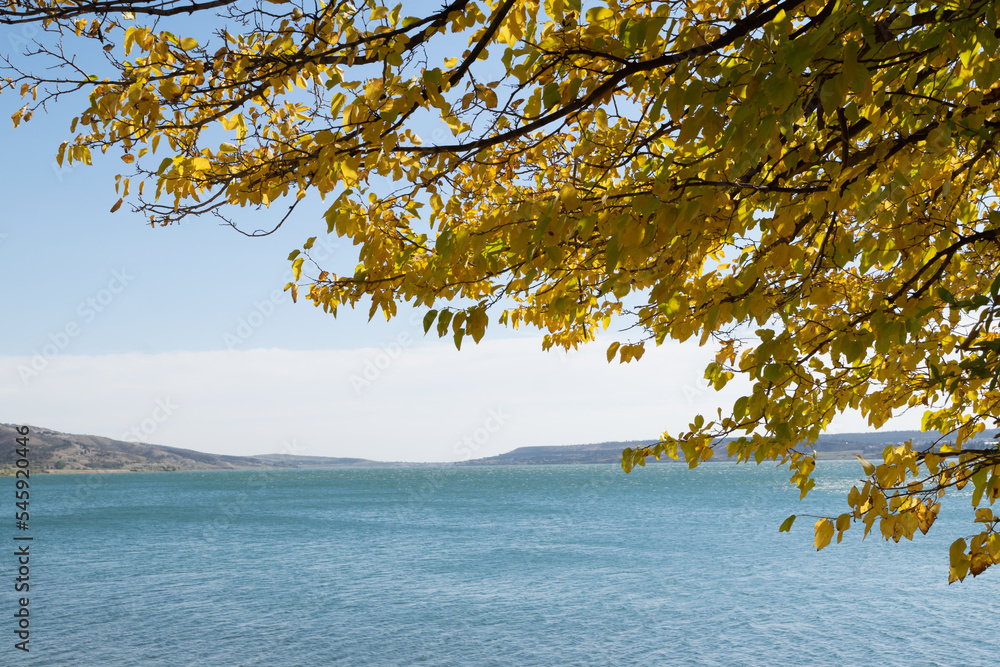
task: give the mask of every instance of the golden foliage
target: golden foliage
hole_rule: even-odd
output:
[[[813,487],[814,458],[802,450],[844,409],[859,410],[875,428],[907,409],[926,409],[923,427],[955,434],[955,446],[920,452],[907,445],[887,448],[879,465],[864,462],[869,480],[850,495],[851,513],[816,522],[817,549],[857,522],[895,541],[931,527],[945,491],[972,483],[982,533],[952,545],[952,580],[980,573],[1000,557],[995,517],[982,509],[1000,494],[997,447],[969,449],[969,438],[999,416],[998,337],[992,327],[1000,290],[997,130],[1000,95],[996,4],[988,1],[859,3],[818,0],[748,3],[731,0],[596,2],[583,11],[579,0],[457,0],[417,18],[404,15],[416,4],[332,3],[315,10],[295,2],[228,12],[251,19],[244,33],[220,31],[213,41],[156,30],[154,17],[194,11],[170,1],[133,3],[130,14],[95,14],[71,0],[11,0],[0,21],[58,24],[101,44],[115,68],[112,76],[52,80],[16,72],[8,87],[32,99],[11,117],[17,126],[39,105],[71,88],[90,95],[57,159],[90,163],[92,150],[118,150],[155,195],[122,195],[155,224],[239,206],[294,205],[310,193],[328,199],[327,232],[350,239],[359,249],[359,265],[343,274],[312,267],[308,244],[290,257],[308,300],[329,312],[360,304],[391,318],[402,301],[426,309],[425,329],[480,341],[490,322],[543,329],[545,346],[577,347],[621,317],[642,334],[610,344],[608,359],[640,360],[647,344],[698,337],[720,349],[705,375],[718,390],[738,373],[750,379],[753,390],[716,419],[694,418],[688,430],[622,456],[626,471],[650,455],[684,456],[691,467],[711,457],[717,439],[730,435],[729,454],[743,460],[786,462],[803,497]]]

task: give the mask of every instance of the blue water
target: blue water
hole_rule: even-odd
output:
[[[837,514],[846,508],[844,493],[862,473],[857,462],[820,462],[817,487],[802,504],[781,469],[713,462],[691,472],[681,465],[656,465],[625,476],[617,466],[487,467],[39,476],[32,479],[31,654],[13,650],[13,557],[1,557],[0,665],[592,665],[983,665],[997,662],[1000,567],[964,584],[947,585],[947,546],[959,533],[971,533],[967,498],[956,498],[928,536],[896,545],[851,529],[842,543],[817,553],[812,546],[812,519],[800,518],[789,535],[776,530],[789,513]]]

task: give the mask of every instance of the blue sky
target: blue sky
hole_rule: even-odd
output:
[[[575,353],[542,352],[539,332],[491,328],[483,343],[456,351],[450,341],[423,337],[418,314],[406,310],[389,324],[379,316],[369,323],[366,312],[345,311],[336,319],[304,302],[294,305],[281,289],[291,277],[287,254],[313,234],[330,270],[349,273],[354,266],[351,245],[323,234],[322,202],[307,200],[275,235],[251,240],[209,219],[153,230],[125,206],[113,215],[114,175],[128,170],[117,155],[95,155],[93,167],[58,168],[54,158],[78,103],[69,99],[14,130],[8,116],[21,106],[20,98],[6,90],[0,97],[0,142],[5,158],[0,166],[0,305],[4,313],[0,336],[0,420],[227,454],[293,453],[392,460],[449,461],[496,454],[524,445],[564,444],[657,437],[663,430],[680,431],[697,412],[732,403],[742,386],[736,383],[720,397],[705,389],[701,374],[711,352],[693,345],[666,344],[630,366],[607,365],[601,342]],[[280,207],[268,212],[236,211],[234,217],[247,229],[269,226],[282,215]],[[837,422],[837,431],[864,430],[861,418],[847,417]],[[900,428],[913,428],[917,415],[893,424]],[[11,32],[0,43],[7,50]]]
[[[578,353],[542,352],[539,333],[492,328],[484,343],[456,351],[449,339],[424,338],[417,312],[405,312],[388,324],[379,315],[369,323],[364,311],[344,311],[335,319],[305,302],[294,305],[281,289],[290,277],[289,252],[313,234],[322,234],[316,245],[333,267],[354,267],[350,244],[325,235],[320,206],[304,207],[272,237],[249,239],[209,219],[153,230],[125,207],[112,215],[114,174],[123,170],[116,155],[95,156],[94,166],[60,170],[53,161],[59,142],[67,135],[71,106],[62,105],[14,130],[4,116],[0,137],[8,157],[1,168],[5,207],[0,224],[0,302],[6,315],[0,334],[0,393],[6,422],[28,423],[66,431],[120,437],[220,453],[249,454],[277,451],[396,460],[451,460],[496,454],[521,446],[655,437],[665,428],[685,425],[698,403],[710,397],[699,377],[708,352],[665,347],[630,367],[606,364],[603,344]],[[6,117],[20,104],[5,92],[0,101]],[[483,425],[496,425],[498,413],[504,423],[483,441]]]

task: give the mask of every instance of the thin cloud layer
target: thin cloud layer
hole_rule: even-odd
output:
[[[452,461],[495,455],[522,446],[584,443],[656,437],[665,430],[680,432],[698,411],[713,416],[717,406],[730,405],[744,388],[733,384],[720,395],[706,388],[701,375],[711,353],[694,345],[668,344],[648,352],[638,364],[607,364],[600,343],[572,353],[542,352],[536,339],[491,340],[457,351],[445,344],[427,344],[403,334],[375,349],[295,351],[276,349],[146,354],[65,355],[52,358],[44,369],[25,383],[23,367],[31,365],[31,357],[0,357],[3,421],[33,424],[54,429],[180,447],[221,454],[246,455],[280,452],[311,455],[364,457],[377,460]],[[837,430],[865,430],[863,419],[840,419]]]

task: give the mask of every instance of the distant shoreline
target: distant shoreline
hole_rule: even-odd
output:
[[[541,446],[524,446],[498,455],[462,461],[433,463],[377,461],[360,458],[269,454],[246,456],[215,454],[174,447],[124,441],[98,436],[68,434],[28,425],[30,470],[38,474],[61,474],[200,471],[205,470],[270,470],[293,469],[444,467],[516,465],[620,464],[622,451],[651,446],[659,440],[611,441],[579,445]],[[883,448],[909,441],[918,449],[932,447],[940,438],[940,433],[912,431],[887,431],[885,432],[820,435],[813,449],[817,460],[852,460],[859,455],[872,460],[880,460]],[[0,424],[0,475],[9,476],[16,474],[15,464],[19,462],[19,427],[9,424]],[[724,454],[730,438],[717,443],[715,456],[707,462],[732,460]],[[997,430],[980,433],[979,440],[991,438]],[[665,458],[661,463],[673,462]]]
[[[548,465],[614,465],[609,461],[586,461],[523,463],[484,463],[452,462],[408,463],[372,461],[365,465],[320,465],[291,467],[283,466],[185,469],[82,469],[33,469],[31,473],[50,475],[150,473],[205,472],[276,471],[307,470],[364,469],[455,467],[483,467],[506,466],[516,467]],[[816,461],[849,461],[862,454],[862,450],[855,451],[816,452]],[[736,463],[736,459],[722,456],[710,459],[701,464]],[[685,464],[684,460],[661,459],[660,461],[650,460],[649,465],[660,464]],[[0,477],[14,477],[15,469],[0,470]]]

